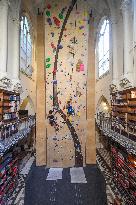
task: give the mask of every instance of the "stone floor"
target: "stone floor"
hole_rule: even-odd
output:
[[[79,180],[78,176],[77,176],[72,173],[76,173],[76,170],[68,168],[69,169],[60,169],[60,171],[56,173],[53,169],[41,168],[42,172],[40,179],[44,181],[45,182],[49,183],[51,192],[50,195],[51,205],[56,203],[52,201],[55,200],[53,192],[54,193],[55,193],[57,184],[54,180],[54,183],[52,179],[53,176],[55,178],[53,179],[60,178],[58,181],[60,186],[61,185],[64,189],[63,183],[64,181],[67,185],[66,186],[66,190],[72,190],[72,193],[75,193],[75,197],[78,195],[75,199],[76,203],[76,205],[79,200],[81,202],[78,204],[82,204],[80,198],[82,198],[78,191],[76,195],[76,190],[86,190],[88,193],[89,189],[87,187],[90,183],[91,185],[91,181],[93,178],[93,185],[96,178],[96,177],[102,173],[106,181],[106,185],[107,203],[108,205],[112,205],[115,197],[115,195],[119,195],[118,191],[113,183],[112,178],[109,171],[101,157],[97,154],[97,162],[98,166],[101,171],[101,172],[96,168],[98,167],[90,168],[93,169],[89,171],[89,168],[82,168],[77,172],[81,174],[80,182],[84,182],[85,183],[81,183],[81,189],[79,183],[74,183],[78,186],[73,185],[74,182],[78,182]],[[25,191],[25,186],[28,190],[28,192],[30,191],[28,188],[30,184],[33,174],[37,174],[36,173],[39,168],[35,168],[34,161],[34,157],[30,157],[29,160],[27,160],[26,164],[20,173],[19,178],[18,186],[6,205],[24,205]],[[97,174],[95,175],[93,170],[97,170]],[[25,199],[25,205],[27,205],[27,201]],[[98,178],[102,180],[103,182],[103,177]],[[90,204],[95,205],[94,201]],[[107,154],[107,158],[105,155],[108,161],[109,157]],[[39,183],[38,182],[37,187],[38,189],[39,185]],[[66,195],[70,193],[67,191]],[[63,190],[60,190],[63,194]],[[52,180],[47,180],[49,178]],[[71,183],[72,181],[73,179],[73,183]],[[96,186],[97,188],[97,184],[96,182]],[[104,205],[102,204],[100,203],[100,205]],[[35,182],[32,183],[36,183],[36,180]],[[97,189],[96,194],[98,191]],[[84,202],[83,205],[85,205]],[[45,192],[44,195],[45,197]],[[28,197],[27,195],[26,198]]]
[[[24,205],[65,205],[107,205],[106,186],[104,178],[100,171],[96,165],[91,166],[74,168],[54,168],[48,169],[44,167],[37,167],[33,166],[31,170],[28,178],[26,182],[25,192],[25,196]]]

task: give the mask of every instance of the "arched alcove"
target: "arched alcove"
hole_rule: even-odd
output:
[[[28,111],[30,115],[35,113],[34,106],[33,102],[30,96],[28,95],[22,102],[20,106],[20,110],[28,110]]]
[[[106,96],[102,95],[99,100],[96,107],[96,113],[103,112],[106,114],[109,114],[111,111],[111,107],[108,101],[105,97]]]

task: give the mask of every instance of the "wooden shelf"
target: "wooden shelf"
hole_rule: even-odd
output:
[[[133,101],[135,100],[136,102],[136,98],[128,98],[128,100]]]
[[[13,123],[13,121],[17,122],[18,118],[16,117],[17,118],[5,119],[6,120],[3,119],[4,124],[7,123],[8,123],[12,121]]]
[[[11,111],[13,112],[10,111],[8,112],[3,112],[3,114],[8,114],[9,112],[9,114],[13,113],[17,113],[19,111]]]
[[[127,101],[127,99],[119,98],[115,99],[118,101]]]
[[[112,106],[125,107],[127,107],[127,104],[121,105],[123,104],[113,104]]]
[[[6,105],[8,106],[2,105],[4,106],[0,106],[1,107],[12,107],[12,105]]]
[[[20,101],[18,100],[13,100],[7,99],[3,99],[3,101],[14,102]]]
[[[0,120],[0,122],[1,120],[4,124],[6,120],[7,121],[17,120],[18,112],[18,103],[20,103],[20,97],[19,93],[14,92],[5,90],[4,89],[0,89],[0,117],[1,115]],[[4,116],[9,114],[10,119],[4,119]],[[15,118],[11,118],[13,117],[12,114],[15,115],[16,113],[16,117]]]
[[[136,183],[135,185],[135,183],[136,171],[134,167],[134,161],[136,160],[136,156],[129,155],[126,151],[121,149],[122,148],[117,147],[117,145],[116,144],[112,144],[111,149],[111,168],[113,177],[116,184],[119,189],[121,188],[123,191],[123,197],[125,192],[125,198],[134,202],[135,197],[131,195],[135,194],[134,193]],[[130,204],[126,202],[125,204]]]
[[[112,117],[118,121],[118,125],[120,124],[119,119],[122,120],[124,120],[124,122],[126,125],[126,130],[129,134],[130,133],[129,130],[131,127],[130,122],[136,123],[136,88],[131,88],[133,89],[129,89],[122,91],[121,91],[111,94],[111,101],[112,113]],[[136,134],[136,132],[132,134]],[[129,127],[130,125],[130,128]]]

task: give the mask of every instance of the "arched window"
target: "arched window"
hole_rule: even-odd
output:
[[[102,23],[99,31],[98,42],[98,69],[99,77],[100,77],[109,70],[109,20],[105,19],[104,19]]]
[[[32,75],[33,70],[32,67],[32,41],[30,29],[31,28],[30,23],[28,20],[29,19],[25,16],[22,16],[21,19],[20,28],[21,26],[20,39],[20,71],[21,71],[27,75],[27,76],[31,77]]]

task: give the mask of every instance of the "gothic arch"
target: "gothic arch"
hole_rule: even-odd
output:
[[[104,95],[102,95],[98,101],[96,108],[96,112],[97,112],[102,104],[103,103],[107,103],[105,105],[107,108],[108,113],[110,113],[111,109],[111,107],[108,101]]]
[[[28,105],[30,105],[30,106],[33,111],[34,112],[35,112],[34,105],[34,104],[30,96],[28,95],[22,102],[20,106],[20,110],[25,110]]]

